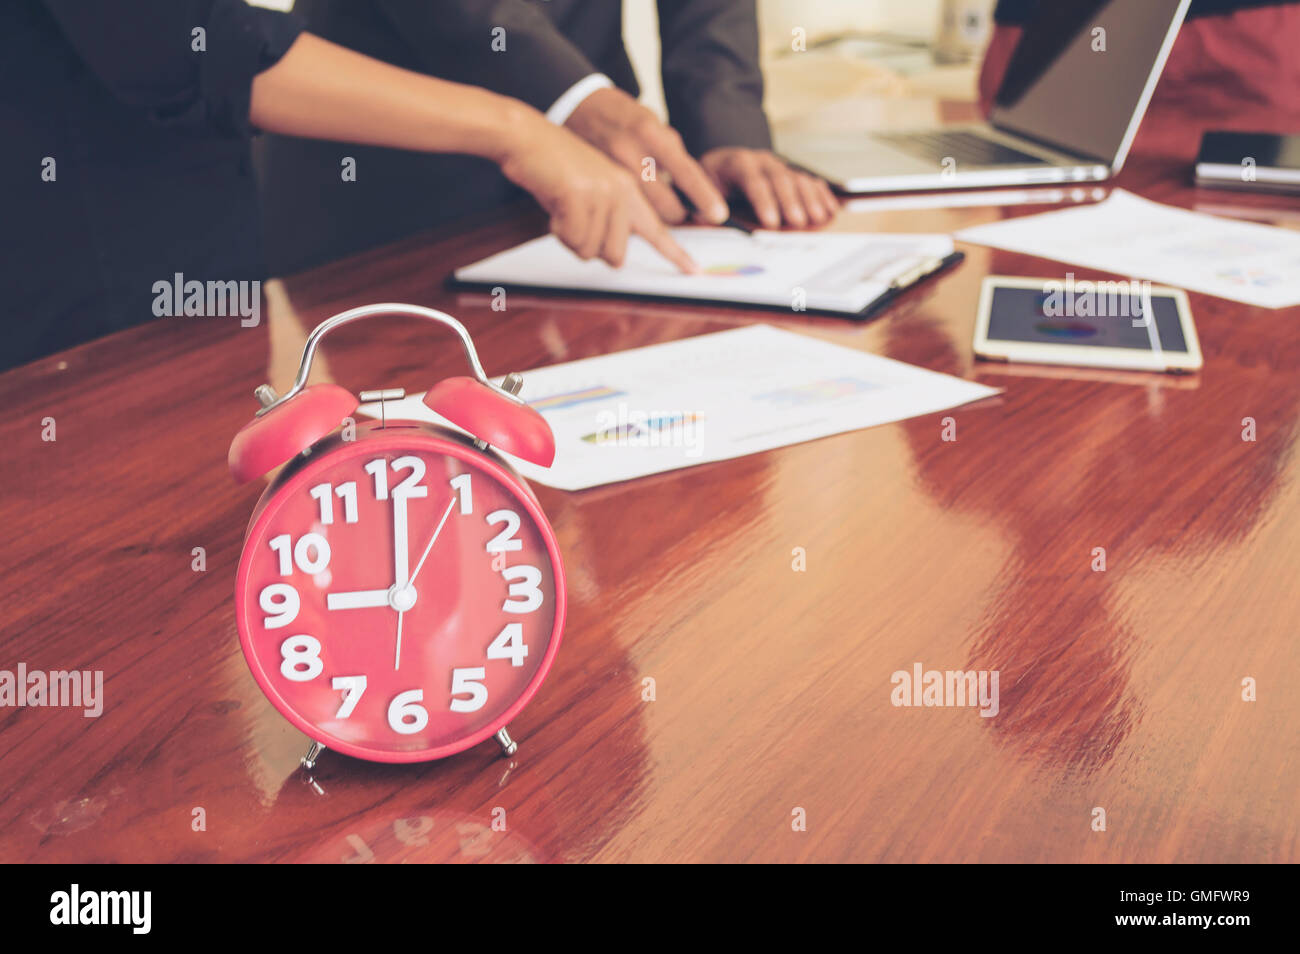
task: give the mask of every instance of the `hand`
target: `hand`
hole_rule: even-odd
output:
[[[735,147],[720,147],[710,151],[701,158],[701,165],[718,183],[726,194],[735,189],[745,196],[764,228],[775,229],[785,224],[797,228],[818,227],[830,221],[838,211],[839,205],[829,186],[821,179],[794,169],[770,151]]]
[[[675,242],[638,187],[636,178],[566,129],[556,126],[533,112],[523,116],[499,165],[508,179],[533,194],[551,217],[551,231],[584,260],[598,256],[615,267],[622,266],[630,233],[640,235],[681,271],[694,274],[700,270],[686,252]]]
[[[668,179],[687,195],[704,221],[719,225],[730,216],[723,195],[702,168],[687,152],[678,133],[660,121],[652,112],[622,90],[607,88],[591,93],[573,112],[564,125],[637,176],[644,193],[662,220],[676,225],[686,220],[687,211],[660,174],[666,172]],[[646,158],[654,160],[654,178],[647,180],[643,174]]]

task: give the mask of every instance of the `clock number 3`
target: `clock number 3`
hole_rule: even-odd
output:
[[[502,576],[509,584],[509,595],[502,605],[502,611],[517,614],[531,613],[541,606],[543,598],[540,588],[542,575],[539,569],[528,565],[520,564],[507,567],[502,571]]]

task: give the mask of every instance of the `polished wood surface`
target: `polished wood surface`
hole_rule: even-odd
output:
[[[1270,311],[1191,294],[1207,367],[1194,378],[997,368],[973,361],[970,342],[980,279],[990,273],[1062,278],[1063,264],[970,246],[966,262],[867,323],[760,311],[512,295],[503,314],[484,296],[443,291],[449,270],[536,233],[541,220],[523,213],[475,228],[423,236],[268,287],[267,320],[248,330],[229,319],[162,319],[2,375],[0,669],[103,669],[106,706],[97,720],[72,709],[0,709],[0,861],[797,861],[1298,861],[1300,614],[1300,309]],[[524,369],[761,321],[1006,389],[981,405],[578,494],[537,488],[567,558],[570,616],[556,666],[536,699],[511,726],[521,750],[509,761],[490,743],[436,764],[384,767],[327,753],[311,775],[298,767],[307,743],[259,693],[238,650],[232,585],[246,521],[261,488],[236,486],[225,469],[228,441],[255,409],[251,390],[269,377],[285,386],[307,329],[339,310],[381,300],[445,307],[470,327],[490,374]],[[417,322],[393,320],[332,335],[321,373],[354,389],[396,385],[415,391],[464,368],[458,349]],[[1300,200],[1192,190],[1185,161],[1135,158],[1120,183],[1158,200],[1296,222]],[[999,670],[1001,712],[892,706],[890,674],[919,662],[926,668]],[[835,228],[942,232],[1039,208],[848,212]],[[1242,701],[1244,678],[1258,680],[1258,701]],[[193,547],[206,549],[206,571],[192,570]],[[56,419],[57,441],[42,441],[44,418]],[[1257,441],[1242,440],[1243,418],[1256,421]],[[956,419],[956,441],[941,439],[946,416]],[[1095,547],[1105,547],[1106,571],[1093,571]],[[806,571],[792,569],[794,548],[806,551]]]

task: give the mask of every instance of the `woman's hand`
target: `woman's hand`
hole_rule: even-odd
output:
[[[621,167],[574,134],[530,110],[521,114],[508,150],[497,161],[508,179],[530,192],[550,215],[551,232],[583,259],[600,258],[617,268],[624,262],[629,235],[640,235],[681,271],[694,274],[699,268],[669,234],[668,229],[644,196],[634,174]]]
[[[623,264],[629,234],[639,234],[683,272],[699,271],[644,198],[633,175],[570,132],[547,121],[543,115],[524,103],[476,88],[393,67],[304,32],[277,63],[253,78],[249,119],[257,128],[284,134],[431,152],[459,152],[492,159],[510,180],[533,194],[550,215],[552,232],[583,258],[600,257],[615,266]]]

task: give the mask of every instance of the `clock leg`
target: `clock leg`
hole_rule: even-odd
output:
[[[324,751],[326,747],[319,743],[313,741],[306,754],[301,758],[301,766],[309,771],[315,768],[316,763],[320,753]]]
[[[514,755],[518,751],[518,746],[516,742],[512,740],[506,728],[503,728],[496,733],[495,738],[502,750],[503,756],[509,757]]]

